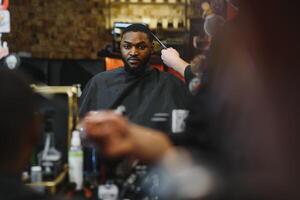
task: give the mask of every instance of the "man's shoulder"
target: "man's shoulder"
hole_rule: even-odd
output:
[[[124,70],[122,66],[121,68],[119,68],[112,70],[101,72],[93,76],[92,80],[99,80],[103,79],[112,78],[117,75],[123,72]]]
[[[184,84],[184,83],[181,79],[177,77],[173,74],[172,73],[163,71],[157,70],[161,79],[168,81],[168,82],[172,82],[180,84]]]

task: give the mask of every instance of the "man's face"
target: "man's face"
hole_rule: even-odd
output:
[[[123,60],[124,60],[131,69],[138,69],[142,67],[147,64],[150,58],[153,49],[152,44],[148,37],[146,33],[140,32],[128,32],[123,35],[121,42],[121,46],[120,47]]]

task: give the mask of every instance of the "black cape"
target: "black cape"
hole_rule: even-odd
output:
[[[151,120],[156,113],[168,113],[170,117],[168,121],[169,125],[167,132],[170,130],[172,109],[186,109],[186,103],[188,95],[185,85],[180,79],[169,73],[160,71],[154,68],[148,68],[144,73],[137,75],[133,75],[126,72],[123,67],[115,70],[103,72],[96,75],[91,79],[85,88],[80,99],[80,116],[83,117],[87,112],[93,110],[114,109],[123,104],[126,108],[126,115],[129,119],[131,121],[137,124],[153,128],[160,128]]]

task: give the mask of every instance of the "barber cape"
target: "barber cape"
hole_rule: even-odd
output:
[[[115,109],[122,104],[127,109],[125,114],[129,119],[131,121],[137,124],[153,128],[157,128],[156,125],[150,120],[158,113],[168,113],[170,119],[173,109],[186,109],[186,104],[188,93],[184,84],[180,79],[169,73],[160,71],[155,68],[148,67],[144,72],[137,75],[130,74],[123,68],[119,68],[115,70],[103,72],[96,75],[90,80],[84,90],[80,100],[80,116],[82,117],[89,111],[96,110]]]

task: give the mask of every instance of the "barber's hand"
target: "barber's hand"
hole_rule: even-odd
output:
[[[126,118],[112,111],[102,111],[98,112],[90,112],[83,120],[83,124],[85,128],[87,136],[90,139],[100,147],[102,152],[107,156],[112,158],[116,157],[125,156],[132,153],[133,148],[132,139],[129,133],[129,124]]]
[[[177,71],[183,76],[184,76],[184,72],[185,68],[190,64],[188,63],[181,58],[179,54],[175,49],[171,48],[166,48],[168,49],[163,49],[161,52],[161,58],[166,65],[171,68],[172,68]]]

